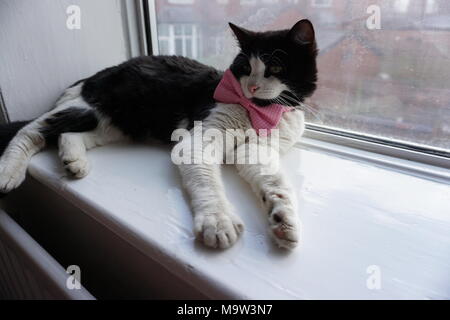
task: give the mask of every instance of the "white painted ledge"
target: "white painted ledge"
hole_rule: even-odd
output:
[[[282,164],[297,192],[299,200],[299,214],[303,222],[302,245],[291,254],[274,247],[266,231],[266,217],[248,186],[237,175],[234,168],[229,166],[223,170],[227,193],[246,226],[245,234],[234,247],[226,251],[210,251],[194,241],[191,216],[186,196],[180,188],[180,179],[176,167],[171,164],[169,150],[159,147],[129,145],[125,146],[116,145],[96,149],[88,152],[93,168],[88,177],[80,181],[67,180],[54,151],[43,152],[34,157],[29,173],[51,188],[144,253],[159,262],[176,276],[190,283],[210,298],[283,299],[450,299],[450,187],[446,184],[430,181],[377,167],[316,152],[296,149],[286,156]],[[365,271],[372,265],[379,266],[381,273],[381,290],[369,290],[366,283],[370,275]]]

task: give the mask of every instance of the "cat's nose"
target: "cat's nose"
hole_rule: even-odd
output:
[[[260,88],[259,86],[253,85],[249,85],[248,88],[249,92],[253,94],[257,92]]]

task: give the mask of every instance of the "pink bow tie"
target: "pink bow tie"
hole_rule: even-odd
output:
[[[273,104],[263,107],[259,107],[256,105],[249,99],[245,97],[240,84],[229,69],[225,71],[225,72],[221,80],[214,93],[214,99],[220,103],[239,104],[247,110],[253,127],[257,131],[258,135],[265,136],[264,131],[259,132],[262,129],[266,129],[268,133],[278,125],[284,112],[292,111],[294,108],[277,104]]]

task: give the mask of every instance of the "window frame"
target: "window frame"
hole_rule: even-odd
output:
[[[194,2],[194,0],[168,0],[168,2],[176,5],[186,5],[193,4]]]
[[[2,91],[0,86],[0,125],[6,124],[10,122],[8,113],[5,105],[3,96]]]
[[[446,181],[450,181],[450,175],[445,172],[450,166],[450,152],[446,150],[418,144],[366,134],[362,133],[310,123],[306,123],[306,127],[304,137],[308,139],[307,143],[300,141],[299,145],[306,148],[311,148],[316,142],[316,147],[322,150],[341,153],[337,148],[341,147],[373,153],[375,162],[379,163],[384,161],[386,163],[390,162],[394,159],[404,160],[414,164],[414,171],[426,175],[430,173],[429,165],[438,168],[431,176],[438,176]],[[142,38],[146,39],[146,46],[142,53],[145,54],[159,54],[159,49],[157,37],[157,30],[155,0],[135,0],[140,2],[140,19],[144,27],[140,29],[146,34]],[[389,156],[390,160],[382,160],[377,155]],[[366,156],[366,161],[370,158]],[[401,166],[407,167],[408,165],[402,165]]]
[[[338,129],[326,126],[307,123],[306,126],[305,137],[334,144],[372,152],[388,156],[447,169],[450,169],[450,152],[442,149],[391,139],[376,136],[342,129]]]
[[[198,40],[198,29],[196,24],[188,23],[179,24],[169,23],[164,24],[168,27],[168,35],[158,37],[158,49],[160,40],[161,42],[161,37],[165,37],[163,40],[168,42],[169,54],[175,55],[178,49],[181,49],[183,55],[195,59],[198,57],[198,52],[197,48]],[[175,29],[177,27],[181,28],[181,34],[176,34]],[[181,48],[178,48],[176,44],[179,39],[181,42]],[[187,42],[191,40],[191,47],[189,51],[188,49]],[[186,33],[187,28],[191,28],[191,34]]]

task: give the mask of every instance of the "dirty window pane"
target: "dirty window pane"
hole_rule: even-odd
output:
[[[196,31],[196,37],[184,44],[179,41],[167,39],[167,31],[158,38],[167,43],[160,45],[160,54],[173,54],[167,42],[174,41],[176,53],[191,55],[195,51],[195,58],[207,64],[223,69],[228,67],[237,50],[227,24],[230,21],[249,29],[262,30],[289,28],[301,18],[309,18],[315,24],[320,51],[319,58],[319,86],[317,92],[307,103],[314,112],[307,112],[307,118],[310,123],[423,145],[450,150],[450,1],[446,0],[293,0],[196,0],[181,3],[165,0],[156,0],[157,25],[172,25],[175,31],[168,36],[190,37],[194,27]],[[378,20],[377,10],[381,13]],[[183,29],[187,25],[192,27]]]

